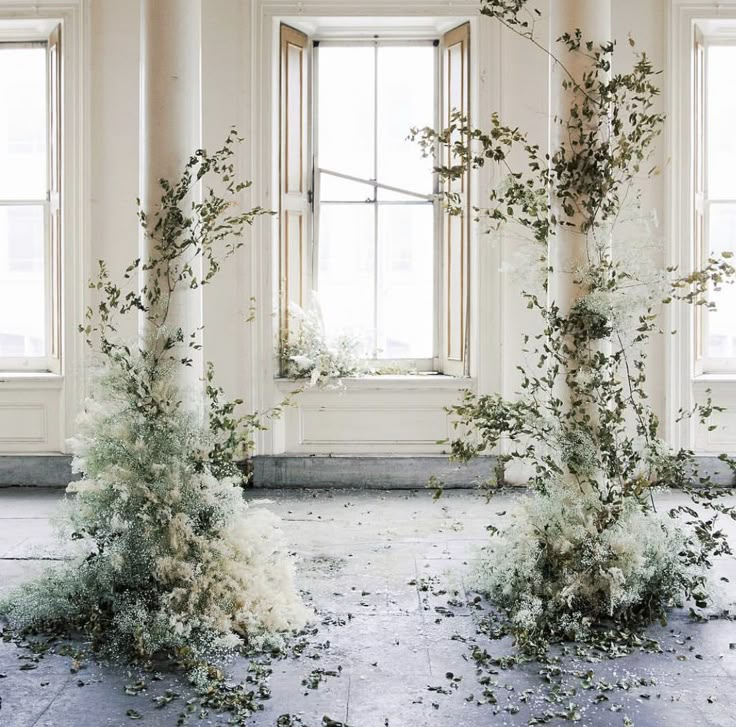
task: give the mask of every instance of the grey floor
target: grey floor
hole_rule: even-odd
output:
[[[531,664],[505,669],[502,664],[482,672],[486,684],[480,684],[469,650],[475,645],[498,657],[514,653],[507,641],[491,642],[476,633],[477,610],[469,608],[464,583],[489,523],[500,524],[514,506],[514,495],[505,495],[488,504],[471,491],[451,491],[435,504],[429,492],[277,491],[269,494],[273,509],[281,515],[298,561],[299,585],[316,610],[313,631],[301,656],[272,662],[271,697],[251,720],[253,725],[276,725],[280,715],[292,715],[280,723],[313,727],[330,723],[325,718],[356,727],[478,726],[574,723],[595,726],[635,724],[644,727],[736,726],[736,622],[723,620],[694,624],[682,613],[674,613],[668,625],[649,629],[662,645],[662,654],[641,653],[598,662],[571,656],[563,657],[561,678],[551,680],[541,665]],[[90,663],[74,674],[70,657],[48,656],[35,663],[12,643],[0,643],[0,726],[5,727],[90,727],[131,724],[134,716],[147,725],[175,725],[187,694],[174,675],[150,683],[135,696],[125,692],[138,676],[113,665]],[[59,491],[32,488],[0,490],[0,590],[6,591],[37,573],[62,554],[54,539],[50,519],[62,499]],[[736,560],[722,557],[717,574],[731,577],[731,595],[736,599]],[[182,695],[160,710],[153,701],[169,687]],[[187,724],[228,724],[227,716],[210,714]],[[231,665],[233,680],[247,676],[247,665],[244,659]],[[681,496],[664,495],[662,505],[670,505]]]

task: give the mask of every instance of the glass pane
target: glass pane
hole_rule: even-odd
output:
[[[736,164],[736,136],[733,131],[736,120],[736,95],[733,91],[733,78],[736,67],[736,46],[709,46],[708,51],[707,76],[707,158],[708,170],[707,181],[709,198],[736,199],[736,175],[734,171]]]
[[[44,48],[16,48],[0,46],[0,199],[12,200],[45,199],[47,190],[46,168],[47,162],[46,52]]]
[[[374,190],[374,186],[359,183],[331,175],[323,173],[320,176],[320,188],[319,192],[321,201],[348,201],[365,202],[373,199]]]
[[[434,239],[434,209],[431,204],[423,205],[388,205],[379,207],[379,301],[378,354],[380,358],[429,358],[433,357]]]
[[[716,309],[708,312],[706,350],[706,356],[716,358],[736,358],[736,293],[736,285],[724,285],[720,291],[714,291],[709,298],[716,304]],[[709,240],[710,252],[717,255],[724,251],[736,252],[736,205],[726,204],[715,204],[710,206],[709,223]]]
[[[378,187],[377,198],[380,202],[393,202],[416,203],[423,203],[423,198],[412,195],[385,189],[379,188]],[[425,192],[420,193],[425,195]]]
[[[45,231],[44,226],[45,211],[43,205],[23,206],[0,206],[0,357],[29,357],[45,355],[46,344],[44,252]]]
[[[375,327],[374,313],[374,205],[325,205],[320,206],[319,229],[319,294],[327,338],[332,340],[339,335],[351,335],[360,340],[360,355],[368,357],[373,356]]]
[[[434,47],[421,45],[404,47],[396,46],[381,46],[378,50],[378,114],[378,180],[382,183],[424,194],[432,193],[432,159],[422,157],[418,144],[410,142],[407,137],[412,127],[435,127],[435,102]]]
[[[318,71],[318,150],[320,167],[367,179],[374,178],[374,111],[375,49],[369,46],[349,47],[321,46],[319,50]]]

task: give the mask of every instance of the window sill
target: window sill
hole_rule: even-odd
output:
[[[64,376],[49,372],[4,372],[0,371],[0,388],[7,390],[12,389],[62,389],[64,382]]]
[[[283,378],[276,379],[275,384],[280,391],[287,392],[293,392],[302,386],[306,386],[304,393],[320,393],[350,391],[383,390],[411,390],[450,391],[457,392],[472,388],[475,380],[471,378],[461,378],[438,374],[406,374],[402,375],[368,375],[357,377],[348,377],[341,379],[339,385],[336,381],[334,386],[309,386],[309,379],[296,380]]]
[[[693,385],[698,386],[706,386],[712,384],[736,384],[736,372],[724,372],[722,373],[717,373],[701,374],[693,377],[692,380]]]

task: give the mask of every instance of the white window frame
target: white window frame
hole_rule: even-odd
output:
[[[58,360],[52,370],[34,370],[0,371],[0,425],[0,452],[66,452],[66,440],[74,430],[74,422],[85,392],[85,343],[76,326],[82,323],[90,295],[86,284],[92,268],[88,233],[90,208],[86,193],[86,182],[89,172],[89,101],[90,69],[87,61],[90,50],[90,8],[87,0],[13,0],[0,6],[0,33],[5,40],[27,37],[29,30],[45,37],[54,26],[61,28],[61,174],[60,185],[62,190],[59,268],[56,272],[60,279],[58,307]],[[40,430],[31,438],[14,436],[8,418],[33,410]]]
[[[320,182],[322,174],[338,177],[373,187],[375,217],[381,204],[392,204],[376,200],[378,189],[384,189],[417,198],[417,203],[424,203],[433,205],[434,230],[432,247],[434,258],[432,286],[433,290],[432,319],[433,336],[431,357],[421,359],[415,358],[367,358],[366,363],[377,368],[408,367],[418,372],[429,372],[437,369],[440,326],[439,304],[441,293],[442,208],[437,195],[440,190],[438,174],[433,173],[433,194],[421,195],[411,191],[384,184],[376,179],[365,180],[321,167],[319,162],[318,131],[318,88],[319,48],[326,46],[369,46],[373,47],[394,45],[429,44],[434,45],[434,104],[433,127],[438,129],[441,122],[441,72],[439,48],[439,40],[435,33],[402,37],[401,30],[388,26],[379,38],[356,38],[354,33],[346,32],[342,35],[332,35],[317,34],[312,37],[312,83],[310,91],[310,110],[312,134],[311,145],[312,152],[311,245],[311,273],[312,288],[319,294],[319,226],[321,198]],[[374,320],[378,317],[378,295],[377,291],[378,271],[374,269]],[[377,253],[379,232],[377,218],[374,233],[374,249]],[[351,202],[323,200],[331,204],[355,204]],[[374,118],[374,128],[377,134],[377,120]],[[378,114],[378,108],[374,103],[374,114]],[[376,158],[378,151],[376,147],[374,151]]]
[[[695,163],[697,148],[695,136],[695,50],[696,28],[708,30],[715,23],[731,25],[736,30],[736,0],[668,0],[667,17],[669,47],[667,57],[667,97],[668,101],[666,134],[669,165],[666,190],[668,207],[666,224],[667,264],[687,272],[697,267],[700,253],[695,242]],[[690,306],[676,304],[667,307],[667,329],[675,331],[677,335],[667,337],[665,391],[666,400],[665,437],[672,446],[704,451],[711,446],[709,434],[693,420],[678,421],[680,410],[690,409],[696,401],[703,401],[709,390],[716,401],[725,402],[736,394],[736,370],[711,370],[704,362],[700,345],[699,313]],[[717,449],[721,451],[728,446],[719,443]]]
[[[470,81],[473,54],[468,45],[468,32],[478,24],[477,6],[472,2],[448,6],[438,1],[421,3],[406,9],[406,16],[397,16],[393,4],[380,1],[371,3],[341,1],[327,7],[317,2],[305,3],[300,16],[282,15],[276,11],[282,2],[266,2],[253,6],[256,17],[261,14],[261,31],[266,37],[270,19],[271,44],[264,44],[264,50],[281,48],[281,26],[303,38],[288,47],[310,47],[313,39],[328,40],[338,38],[373,39],[376,35],[388,39],[442,39],[441,48],[449,52],[445,39],[467,59],[460,83],[469,87],[462,95],[464,109],[473,112],[480,74]],[[438,307],[434,316],[435,336],[435,356],[418,367],[457,378],[469,378],[475,375],[473,361],[479,342],[473,340],[477,326],[472,313],[474,296],[478,296],[477,268],[471,263],[475,253],[469,221],[472,215],[470,205],[477,200],[477,189],[487,189],[487,175],[474,171],[469,195],[462,181],[460,191],[469,206],[463,218],[453,218],[452,233],[443,213],[438,215],[443,227],[437,243],[449,248],[436,257],[439,275],[436,298]],[[305,295],[312,287],[311,275],[314,259],[310,257],[306,266],[302,261],[312,255],[311,212],[307,201],[308,179],[296,185],[295,171],[288,173],[288,192],[281,193],[282,160],[280,156],[283,119],[280,115],[279,94],[271,91],[263,105],[270,109],[271,123],[263,138],[270,139],[271,171],[267,174],[271,188],[279,191],[277,208],[288,214],[280,216],[289,231],[279,231],[278,222],[270,229],[271,237],[279,239],[279,263],[271,265],[271,284],[268,297],[274,303],[268,314],[274,323],[271,332],[271,369],[276,379],[279,375],[279,362],[273,355],[274,344],[288,328],[290,301],[305,307]],[[271,66],[276,91],[285,82],[279,71],[285,46],[280,52],[260,61],[264,68]],[[313,83],[312,58],[308,53],[309,83]],[[443,75],[441,97],[445,104],[445,79]],[[311,109],[304,122],[305,126],[312,122]],[[449,296],[453,296],[455,310],[451,312]],[[311,236],[306,247],[304,229]],[[391,361],[379,358],[381,364],[390,365]],[[301,74],[295,65],[290,73]],[[303,160],[302,168],[308,168],[308,160]],[[441,74],[446,60],[438,65]],[[476,57],[488,55],[475,50]],[[307,97],[310,102],[313,96],[310,88]],[[449,271],[451,264],[454,270],[452,280]],[[273,310],[280,310],[279,317],[273,315]],[[407,357],[402,363],[415,361]]]
[[[703,89],[695,88],[695,94],[702,94],[702,118],[694,121],[695,127],[702,126],[702,139],[694,139],[694,153],[702,158],[703,192],[701,196],[696,189],[694,197],[702,197],[701,201],[695,198],[691,204],[702,205],[703,231],[700,241],[694,240],[696,261],[704,261],[711,255],[711,248],[709,234],[711,212],[714,206],[726,204],[736,204],[736,199],[714,199],[710,197],[707,183],[709,155],[707,151],[708,143],[707,129],[708,125],[708,96],[709,92],[707,84],[709,48],[727,46],[736,46],[736,23],[724,35],[702,34],[703,56]],[[736,357],[724,358],[707,356],[705,352],[709,329],[708,324],[709,318],[707,309],[701,306],[694,312],[697,317],[695,328],[696,375],[736,374]],[[698,169],[693,169],[694,174],[698,173]],[[698,113],[695,106],[693,113]]]
[[[53,130],[51,120],[53,98],[52,93],[52,80],[47,72],[45,93],[47,102],[46,139],[47,162],[46,177],[47,190],[43,198],[28,198],[0,199],[0,207],[42,206],[44,213],[44,254],[43,258],[45,298],[44,302],[45,326],[45,355],[33,357],[0,357],[0,373],[23,371],[61,373],[61,361],[57,345],[61,333],[59,329],[61,317],[58,309],[57,284],[54,280],[54,270],[58,269],[60,250],[54,249],[51,231],[51,195],[52,155],[58,151],[56,144],[52,142]],[[46,55],[46,67],[49,68],[49,56],[48,31],[34,32],[20,28],[16,31],[12,24],[7,24],[5,28],[0,28],[0,50],[4,47],[19,48],[44,48]],[[51,20],[49,31],[55,27]]]
[[[441,35],[468,20],[473,41],[469,50],[473,72],[469,100],[475,119],[490,118],[493,111],[502,108],[502,65],[504,49],[500,26],[479,17],[477,0],[409,0],[397,7],[395,0],[304,0],[296,7],[292,0],[253,0],[242,17],[241,31],[247,42],[245,128],[247,141],[242,160],[259,193],[257,202],[273,210],[279,208],[279,140],[280,120],[279,97],[273,90],[278,87],[280,74],[280,24],[315,32],[328,19],[332,31],[346,30],[344,23],[370,25],[377,18],[390,18],[396,26],[402,25],[402,35],[411,36],[418,28]],[[477,226],[473,225],[470,243],[470,320],[469,324],[470,370],[462,375],[382,376],[344,379],[342,388],[310,392],[310,400],[329,411],[341,401],[360,401],[377,415],[393,416],[384,403],[390,401],[392,406],[433,411],[432,406],[447,407],[456,402],[460,391],[468,389],[484,392],[513,390],[510,380],[503,375],[504,301],[509,289],[502,275],[501,245],[480,244]],[[255,319],[248,328],[244,385],[251,393],[252,407],[266,409],[282,401],[296,387],[292,381],[279,379],[279,363],[274,344],[279,331],[280,290],[279,285],[279,220],[273,216],[256,219],[252,237],[260,243],[249,248],[248,295],[253,296]],[[268,454],[314,448],[305,438],[305,415],[300,406],[256,437],[258,453]],[[488,189],[497,181],[491,164],[474,172],[469,203],[482,207]],[[385,446],[362,442],[350,451],[386,451]],[[417,451],[415,444],[397,443],[396,447]]]

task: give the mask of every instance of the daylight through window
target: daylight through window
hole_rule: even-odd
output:
[[[431,160],[422,158],[417,146],[406,139],[411,126],[435,126],[437,110],[437,51],[433,41],[409,43],[373,42],[361,44],[320,43],[315,54],[316,69],[315,138],[315,221],[316,265],[314,276],[328,338],[348,333],[360,340],[362,356],[378,359],[433,359],[435,346],[435,269],[437,225],[434,197],[435,183]]]
[[[736,138],[733,131],[736,120],[736,96],[733,92],[733,73],[736,66],[736,45],[709,44],[700,55],[706,65],[701,76],[705,86],[702,97],[705,117],[702,125],[704,150],[704,187],[702,197],[702,210],[704,217],[704,239],[702,243],[704,256],[717,255],[725,251],[736,252],[736,176],[733,171],[736,166]],[[711,297],[717,308],[703,315],[702,327],[702,351],[707,371],[730,369],[736,365],[736,328],[733,323],[736,316],[736,286],[726,285],[722,290],[712,292]]]
[[[51,198],[50,185],[50,96],[48,44],[44,42],[28,43],[0,43],[0,180],[0,361],[5,369],[29,365],[29,359],[41,362],[33,368],[44,368],[46,360],[52,353],[51,318],[51,298],[54,286],[51,281],[50,239]]]

